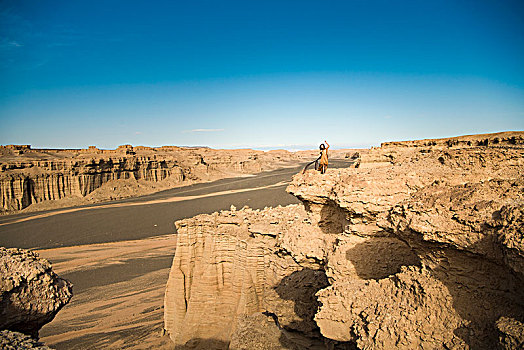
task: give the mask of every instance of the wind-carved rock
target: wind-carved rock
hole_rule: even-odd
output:
[[[524,281],[522,271],[524,252],[522,226],[524,150],[516,148],[467,148],[448,150],[425,148],[390,148],[371,151],[368,159],[364,157],[361,164],[381,164],[330,172],[321,178],[313,173],[296,175],[288,190],[312,207],[330,205],[342,210],[346,236],[341,236],[331,255],[327,256],[326,273],[332,285],[317,293],[321,307],[315,319],[325,337],[342,341],[354,341],[359,348],[459,348],[492,349],[498,346],[497,320],[504,315],[522,322],[524,315]],[[411,251],[417,256],[412,262],[398,261],[397,249],[379,249],[379,241],[389,239],[408,248],[401,256],[407,257]],[[369,273],[365,270],[385,266],[397,260],[400,272]],[[366,245],[351,244],[356,238],[366,240]],[[359,261],[361,256],[369,256],[365,264]],[[347,260],[335,259],[345,253]],[[377,161],[388,158],[389,162]]]
[[[358,168],[330,169],[323,175],[312,170],[295,175],[287,191],[298,197],[305,205],[256,211],[244,209],[201,216],[177,222],[179,238],[165,297],[165,328],[178,347],[205,345],[212,341],[218,342],[221,348],[248,348],[256,338],[268,348],[280,348],[439,349],[470,349],[518,348],[522,346],[524,313],[524,238],[523,227],[524,177],[524,150],[517,142],[471,145],[472,136],[463,141],[391,145],[361,153]]]
[[[318,328],[313,320],[316,309],[310,307],[316,302],[315,293],[328,284],[324,272],[319,270],[325,253],[320,245],[313,249],[309,246],[310,240],[299,242],[286,240],[286,232],[314,231],[302,206],[293,205],[285,208],[259,210],[243,209],[198,216],[177,222],[177,247],[165,294],[165,328],[176,345],[208,346],[212,340],[216,346],[226,348],[237,329],[246,331],[241,322],[247,322],[245,315],[253,315],[249,322],[275,317],[278,321],[277,329],[284,343],[301,344],[311,348],[322,345]],[[299,247],[297,254],[291,255],[283,247]],[[286,331],[298,331],[307,337],[291,334]]]
[[[0,307],[0,329],[23,333],[38,339],[38,331],[45,324],[51,321],[62,307],[68,303],[72,296],[72,284],[68,281],[60,278],[52,271],[51,266],[47,260],[39,258],[38,254],[28,250],[13,248],[7,249],[0,246],[0,288],[1,292]]]
[[[151,148],[126,145],[116,150],[99,150],[95,148],[84,150],[48,150],[26,149],[20,154],[8,147],[0,146],[0,212],[12,212],[24,209],[31,205],[48,201],[63,201],[69,199],[83,199],[91,201],[97,201],[120,198],[149,193],[188,184],[247,174],[255,173],[298,162],[302,156],[286,151],[267,152],[250,150],[217,150],[205,148],[187,148],[171,147]]]

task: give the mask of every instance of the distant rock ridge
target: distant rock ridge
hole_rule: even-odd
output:
[[[12,146],[3,146],[0,150],[0,212],[15,212],[37,204],[49,201],[71,205],[135,196],[189,184],[248,174],[252,174],[285,166],[300,164],[303,156],[285,151],[270,152],[247,150],[215,150],[207,148],[183,148],[172,146],[153,148],[127,145],[121,146],[116,150],[100,150],[94,147],[83,150],[36,150],[26,146]],[[48,208],[42,204],[43,210]]]
[[[418,140],[410,141],[395,141],[385,142],[381,144],[381,148],[392,147],[423,147],[434,146],[457,147],[486,146],[498,147],[511,146],[515,146],[524,147],[524,131],[512,131],[510,132],[503,132],[484,134],[467,135],[448,138]]]
[[[519,142],[507,144],[499,140],[498,144],[456,144],[441,142],[436,145],[388,145],[361,153],[357,168],[329,169],[324,176],[313,170],[295,176],[287,190],[302,201],[303,205],[255,210],[246,208],[199,216],[177,222],[178,241],[165,296],[165,328],[178,348],[203,348],[211,342],[224,349],[249,349],[257,338],[261,348],[282,349],[393,349],[520,349],[524,337],[524,149]]]

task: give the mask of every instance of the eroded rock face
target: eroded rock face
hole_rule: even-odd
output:
[[[187,148],[171,147],[151,148],[126,145],[116,150],[101,150],[94,148],[82,150],[40,150],[26,149],[20,155],[9,148],[0,146],[0,213],[17,211],[42,202],[81,199],[88,201],[97,201],[120,198],[149,193],[173,187],[245,174],[252,174],[299,162],[303,156],[285,151],[276,151],[268,152],[249,150],[217,150],[206,148]],[[70,205],[83,203],[68,203]]]
[[[310,306],[316,302],[315,292],[328,285],[325,275],[320,269],[323,251],[318,249],[310,249],[308,240],[300,242],[285,241],[285,232],[294,231],[313,232],[314,228],[309,221],[302,206],[293,205],[288,207],[262,210],[241,209],[199,216],[177,222],[177,248],[170,274],[165,297],[165,328],[176,345],[185,345],[196,339],[221,341],[227,347],[240,316],[264,312],[275,316],[278,320],[279,327],[309,335],[311,339],[319,338],[318,328],[313,320],[317,308]],[[297,254],[291,255],[284,249],[283,245],[295,247]]]
[[[51,265],[44,259],[40,259],[36,253],[28,250],[12,248],[8,249],[0,247],[0,288],[1,292],[0,307],[0,329],[10,330],[23,333],[37,338],[39,329],[45,324],[51,321],[59,310],[68,303],[72,296],[72,284],[66,280],[59,278],[51,269]]]
[[[337,216],[343,223],[346,237],[340,239],[333,255],[328,255],[326,269],[331,285],[317,294],[322,305],[315,317],[323,335],[332,339],[356,342],[359,348],[460,348],[493,349],[499,342],[495,322],[504,315],[521,321],[524,317],[524,280],[522,272],[524,246],[522,226],[524,150],[512,147],[447,149],[390,147],[373,151],[361,162],[370,166],[329,172],[323,178],[314,173],[298,174],[288,189],[311,207],[318,206],[321,212],[334,212],[333,208],[326,210],[325,206],[336,207],[344,213]],[[386,238],[405,243],[418,256],[398,273],[385,270],[383,274],[355,274],[356,266],[384,266],[395,260],[389,256],[393,250],[362,247],[346,249],[346,240],[355,240],[355,236],[367,238],[372,245]],[[334,265],[331,260],[338,250],[345,252],[348,261]],[[366,251],[370,257],[364,265],[355,259]]]
[[[379,349],[412,348],[446,348],[462,347],[465,343],[454,334],[454,330],[463,325],[461,319],[453,307],[452,297],[443,283],[431,277],[428,271],[413,267],[404,267],[401,272],[382,279],[356,279],[345,281],[338,280],[336,284],[318,292],[319,298],[324,304],[315,318],[324,335],[337,340],[355,341],[360,349],[375,348]]]
[[[524,236],[523,221],[524,183],[524,151],[517,142],[504,146],[500,139],[496,146],[468,144],[473,139],[468,138],[458,143],[438,142],[434,144],[392,145],[362,153],[358,168],[330,169],[324,176],[312,170],[294,177],[287,190],[301,199],[305,205],[255,211],[248,209],[201,216],[176,223],[180,236],[166,293],[165,326],[175,343],[181,345],[209,334],[222,341],[224,346],[241,344],[239,336],[267,338],[272,347],[278,337],[283,348],[297,346],[298,342],[285,345],[283,334],[287,331],[314,342],[309,347],[377,349],[442,349],[469,349],[519,348],[524,318]],[[260,333],[249,333],[247,327],[260,324]],[[264,315],[274,317],[275,326],[270,325]]]

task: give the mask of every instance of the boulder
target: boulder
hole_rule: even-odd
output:
[[[38,338],[38,332],[43,325],[51,321],[60,309],[69,302],[72,296],[72,283],[57,276],[51,269],[51,265],[47,260],[39,258],[37,253],[23,249],[0,247],[0,288],[1,292],[0,307],[0,329],[20,332]]]

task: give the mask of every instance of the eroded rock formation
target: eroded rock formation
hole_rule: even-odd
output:
[[[60,309],[69,302],[72,296],[72,284],[68,281],[60,278],[52,271],[51,266],[47,260],[39,258],[37,254],[28,250],[13,248],[7,249],[0,246],[0,289],[1,293],[0,306],[0,329],[20,332],[38,338],[38,332],[41,327],[52,320]]]
[[[326,221],[335,208],[342,211],[338,216],[344,225],[344,241],[357,235],[375,242],[386,237],[407,243],[420,262],[388,276],[361,275],[354,279],[344,269],[384,265],[383,260],[392,261],[391,250],[369,249],[362,245],[354,250],[378,255],[365,264],[359,263],[343,245],[334,247],[346,252],[347,262],[341,266],[332,265],[331,256],[327,257],[326,271],[331,285],[317,294],[322,305],[315,317],[323,335],[331,339],[356,342],[359,348],[459,348],[492,349],[498,345],[496,321],[504,315],[522,321],[524,314],[524,281],[521,264],[524,260],[522,213],[523,197],[524,149],[474,147],[450,149],[415,148],[388,148],[371,151],[369,158],[362,159],[360,168],[337,171],[320,178],[314,173],[296,176],[293,183],[288,189],[311,207],[321,207],[319,222]]]
[[[278,319],[278,328],[299,331],[303,336],[297,342],[307,341],[309,346],[321,344],[317,326],[313,320],[315,309],[310,306],[316,299],[314,295],[318,290],[327,286],[327,280],[320,264],[323,251],[298,241],[286,240],[281,233],[292,231],[298,233],[301,229],[310,233],[316,229],[310,223],[302,206],[293,205],[288,207],[262,210],[243,209],[198,216],[177,222],[177,249],[165,295],[165,326],[176,345],[184,345],[194,343],[196,339],[217,340],[226,347],[235,331],[245,332],[242,322],[258,322],[272,316]],[[297,247],[293,256],[283,249],[282,244]],[[263,312],[267,314],[249,319],[244,316]],[[279,331],[277,338],[287,339],[286,334]],[[323,235],[318,229],[317,235]],[[308,268],[302,268],[301,263]]]
[[[430,144],[414,143],[416,147],[389,145],[362,154],[358,168],[330,169],[324,176],[312,170],[295,176],[287,191],[300,198],[305,205],[254,211],[250,209],[236,210],[200,216],[177,222],[179,238],[165,297],[165,327],[176,345],[182,348],[189,344],[197,349],[200,340],[218,340],[223,348],[248,348],[240,339],[267,339],[267,348],[279,348],[442,349],[517,349],[522,346],[524,313],[524,227],[523,222],[524,192],[524,150],[518,142],[505,144],[499,140],[495,146],[448,142],[444,140]]]
[[[49,201],[63,201],[69,199],[84,199],[88,201],[98,201],[140,195],[178,186],[221,178],[256,173],[282,166],[297,163],[303,156],[285,151],[276,151],[268,152],[248,150],[216,150],[205,148],[187,148],[171,147],[151,148],[126,145],[114,150],[100,150],[94,147],[84,150],[35,150],[26,147],[20,150],[15,147],[0,147],[0,213],[17,211],[38,203]],[[67,205],[86,204],[68,201]]]

